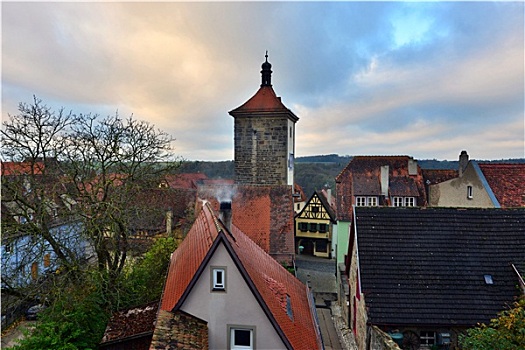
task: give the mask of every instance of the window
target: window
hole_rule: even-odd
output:
[[[289,295],[287,293],[286,298],[287,304],[286,308],[287,314],[292,321],[293,323],[293,310],[291,304],[291,299]]]
[[[304,222],[300,222],[298,225],[299,230],[303,232],[309,231],[308,230],[308,224]]]
[[[320,211],[320,207],[317,205],[312,205],[311,209],[313,213],[318,213]]]
[[[49,253],[44,255],[44,267],[46,267],[46,268],[50,267],[51,263],[50,255]]]
[[[308,224],[309,226],[309,230],[307,231],[312,232],[317,232],[318,230],[317,223],[310,223]]]
[[[469,185],[468,187],[467,185],[467,197],[468,199],[472,199],[473,197],[473,187]]]
[[[406,197],[405,200],[405,206],[408,207],[414,207],[415,205],[415,197]]]
[[[366,196],[368,197],[362,196],[357,196],[356,199],[356,206],[377,206],[378,204],[378,198],[375,196]]]
[[[226,268],[224,267],[212,267],[212,291],[226,291]]]
[[[399,207],[403,206],[403,198],[401,197],[393,197],[393,206],[395,207]]]
[[[356,206],[366,206],[366,197],[363,197],[360,196],[356,197]]]
[[[322,233],[326,233],[327,231],[327,224],[319,224],[319,232]]]
[[[377,197],[367,197],[367,205],[370,206],[377,206]]]
[[[393,197],[392,204],[395,207],[414,207],[416,202],[416,198],[414,197]]]
[[[37,262],[33,262],[31,266],[31,275],[33,280],[37,280],[39,271],[38,263]]]
[[[235,350],[240,349],[255,349],[255,326],[234,326],[228,325],[229,333],[229,349]]]
[[[435,332],[431,331],[421,331],[420,334],[420,339],[421,345],[431,346],[435,344]]]

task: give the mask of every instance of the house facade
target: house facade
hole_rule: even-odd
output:
[[[519,277],[515,270],[525,259],[525,209],[500,209],[404,208],[365,208],[355,207],[346,272],[349,293],[347,314],[349,325],[355,334],[359,349],[366,349],[371,326],[375,326],[386,332],[395,333],[402,336],[404,349],[416,349],[433,347],[444,348],[456,346],[458,334],[478,323],[487,323],[516,299],[520,292],[517,288]]]
[[[307,287],[267,254],[238,228],[231,223],[231,214],[227,209],[223,209],[220,220],[209,203],[203,207],[187,237],[178,249],[173,253],[157,320],[157,324],[170,324],[162,321],[167,318],[174,319],[175,315],[182,314],[197,320],[206,326],[206,341],[209,348],[226,349],[314,349],[322,347],[313,300]],[[169,330],[156,327],[150,349],[175,349],[178,342]]]
[[[440,183],[434,184],[429,186],[429,205],[435,207],[462,207],[485,208],[508,208],[525,207],[525,164],[485,163],[470,160],[463,171],[460,172],[458,177]]]
[[[336,254],[337,264],[344,263],[344,256],[347,254],[351,220],[354,206],[376,207],[381,206],[410,207],[427,206],[427,198],[422,171],[416,160],[408,156],[355,156],[335,179],[336,184],[337,242],[337,249]]]
[[[300,212],[295,217],[295,250],[297,254],[306,254],[320,257],[329,258],[335,255],[335,244],[333,232],[333,226],[336,222],[335,213],[324,194],[316,191],[312,195]]]

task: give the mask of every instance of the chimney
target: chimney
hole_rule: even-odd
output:
[[[171,210],[168,210],[166,213],[166,232],[169,237],[172,233],[172,220],[173,214]]]
[[[389,189],[389,167],[390,166],[386,165],[385,166],[381,166],[381,176],[380,180],[381,188],[381,194],[386,197],[388,197]]]
[[[459,168],[458,166],[459,177],[461,177],[467,166],[469,161],[469,157],[466,150],[462,150],[460,155],[459,158]]]
[[[332,205],[332,197],[331,188],[327,188],[327,201],[330,206]]]
[[[227,229],[227,230],[231,232],[232,217],[231,202],[232,201],[224,201],[220,203],[220,219]]]
[[[408,161],[408,171],[409,175],[413,176],[414,175],[418,175],[418,169],[417,160],[415,160],[412,158],[411,157]]]

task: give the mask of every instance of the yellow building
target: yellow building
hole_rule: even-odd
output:
[[[321,257],[332,258],[334,247],[332,247],[332,242],[333,226],[336,222],[335,214],[330,205],[328,200],[323,194],[316,191],[306,203],[302,209],[295,217],[295,246],[297,254],[306,254]]]

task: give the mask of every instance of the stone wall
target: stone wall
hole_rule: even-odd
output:
[[[380,329],[376,326],[369,327],[370,333],[370,344],[369,349],[378,350],[401,350],[399,346],[395,343],[389,335]]]
[[[288,172],[288,144],[289,140],[288,127],[288,120],[285,116],[281,117],[265,116],[263,117],[253,116],[243,118],[239,117],[235,118],[234,137],[235,165],[235,171],[236,181],[238,184],[257,185],[286,185]]]

